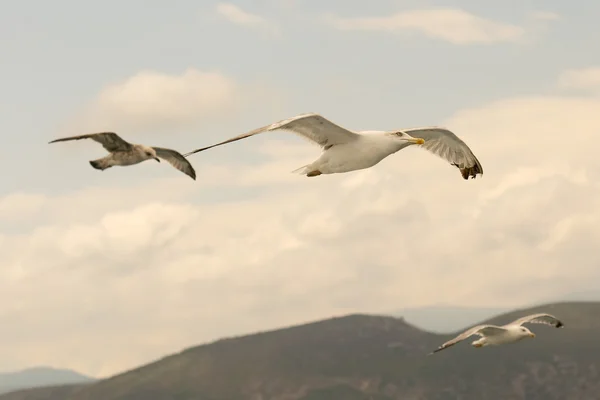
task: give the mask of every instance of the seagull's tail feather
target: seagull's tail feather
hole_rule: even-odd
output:
[[[108,168],[111,166],[103,159],[96,159],[98,160],[93,160],[89,161],[90,165],[94,168],[99,170],[103,170]]]
[[[99,161],[95,160],[91,160],[93,161],[89,161],[90,164],[93,168],[98,169],[103,169],[100,166],[100,165]]]

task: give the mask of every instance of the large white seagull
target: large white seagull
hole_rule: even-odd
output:
[[[534,338],[535,334],[522,325],[526,323],[543,324],[559,328],[565,325],[553,315],[544,313],[539,313],[522,317],[508,324],[501,326],[487,324],[483,325],[479,325],[469,329],[452,339],[443,344],[430,354],[438,352],[454,345],[474,335],[480,336],[481,338],[471,343],[475,348],[479,348],[487,346],[495,346],[504,344],[515,343],[527,338]]]
[[[323,151],[321,155],[317,160],[294,171],[312,177],[324,174],[342,173],[372,167],[388,156],[410,145],[418,144],[447,161],[459,169],[463,178],[467,179],[483,173],[481,164],[467,145],[450,130],[439,127],[424,127],[387,131],[351,131],[342,127],[315,113],[308,113],[299,115],[267,125],[216,144],[195,150],[183,155],[187,157],[192,154],[262,133],[281,129],[289,131],[309,139],[322,147]]]

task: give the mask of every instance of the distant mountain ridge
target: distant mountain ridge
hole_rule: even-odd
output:
[[[404,318],[409,323],[429,332],[442,333],[447,333],[456,331],[509,311],[507,308],[493,308],[461,307],[440,305],[415,308],[408,308],[393,312],[392,315]]]
[[[405,318],[406,321],[424,330],[437,333],[446,333],[453,332],[495,317],[510,311],[513,308],[501,307],[456,306],[450,305],[440,304],[430,306],[406,308],[391,312],[390,314],[396,316]],[[588,290],[590,291],[574,292],[563,295],[560,299],[550,298],[537,303],[549,304],[567,302],[593,302],[600,301],[600,290]],[[535,305],[527,306],[520,308],[530,308]]]
[[[92,378],[71,370],[63,369],[59,369],[48,367],[34,367],[15,372],[5,373],[0,373],[0,393],[4,393],[25,388],[30,388],[54,385],[76,384],[92,382],[96,379]]]
[[[530,326],[538,337],[512,345],[477,349],[464,342],[432,356],[426,355],[452,336],[425,332],[409,324],[403,318],[356,314],[245,336],[220,340],[213,343],[197,346],[111,378],[86,385],[25,390],[0,396],[0,400],[297,400],[441,400],[466,399],[489,400],[596,400],[600,398],[600,302],[579,302],[553,304],[510,312],[486,321],[490,323],[503,324],[530,313],[551,312],[565,323],[565,328],[557,329],[541,325]]]

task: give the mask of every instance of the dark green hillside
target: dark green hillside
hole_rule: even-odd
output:
[[[480,400],[515,399],[541,400],[598,399],[600,392],[600,303],[564,303],[520,311],[503,315],[489,321],[495,323],[505,323],[528,313],[544,311],[553,313],[564,321],[565,328],[557,329],[541,325],[530,325],[538,337],[515,344],[496,348],[475,349],[468,345],[471,340],[430,356],[425,355],[452,336],[427,333],[407,324],[401,319],[377,316],[351,315],[279,330],[219,341],[189,349],[145,366],[60,396],[39,390],[45,397],[23,397],[25,393],[0,396],[0,400],[136,400],[155,398],[165,400],[317,400],[476,399]]]

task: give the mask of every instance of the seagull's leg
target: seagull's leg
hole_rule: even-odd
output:
[[[322,174],[319,170],[315,170],[308,172],[306,176],[309,177],[313,177],[318,176]]]

